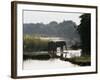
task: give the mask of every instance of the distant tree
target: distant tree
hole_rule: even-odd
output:
[[[73,44],[72,44],[70,48],[75,50],[80,49],[80,42],[77,42],[77,41]]]
[[[82,45],[81,45],[83,53],[85,54],[85,53],[90,55],[91,45],[91,39],[90,41],[91,37],[91,15],[89,14],[84,14],[80,16],[81,20],[81,24],[77,27],[79,28],[77,29],[80,35]]]

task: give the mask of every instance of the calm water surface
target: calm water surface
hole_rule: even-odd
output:
[[[56,59],[42,60],[35,60],[29,59],[24,61],[23,64],[23,69],[27,70],[38,69],[59,69],[71,67],[79,67],[79,66],[71,63],[67,61],[63,61],[58,58]]]

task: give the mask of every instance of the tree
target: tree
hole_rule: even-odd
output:
[[[79,28],[77,29],[80,35],[82,45],[81,45],[83,53],[85,54],[85,53],[90,55],[91,47],[91,39],[90,41],[91,37],[91,15],[89,14],[84,14],[80,16],[81,20],[81,24],[77,27]]]

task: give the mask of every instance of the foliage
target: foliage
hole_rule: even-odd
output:
[[[84,14],[80,16],[81,20],[81,24],[77,27],[79,28],[77,29],[80,35],[81,41],[82,43],[81,48],[82,46],[83,53],[87,53],[90,54],[90,50],[91,44],[90,46],[91,42],[91,39],[90,41],[91,37],[91,15],[89,14]]]
[[[48,40],[43,40],[39,38],[41,37],[37,37],[29,35],[24,35],[23,42],[23,50],[26,51],[32,52],[33,51],[47,51],[48,47]]]
[[[74,50],[80,49],[81,47],[80,48],[80,43],[79,42],[75,42],[73,45],[72,44],[70,48]]]
[[[82,66],[90,66],[91,64],[91,56],[89,55],[85,55],[83,56],[70,58],[66,58],[65,60],[70,62],[74,64],[76,64]]]

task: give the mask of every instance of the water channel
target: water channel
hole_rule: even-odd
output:
[[[28,70],[34,70],[39,69],[37,70],[42,69],[57,69],[58,68],[59,69],[71,67],[79,67],[79,66],[71,63],[67,61],[60,60],[59,58],[54,58],[56,59],[42,60],[35,60],[29,59],[24,61],[23,64],[23,69]]]

